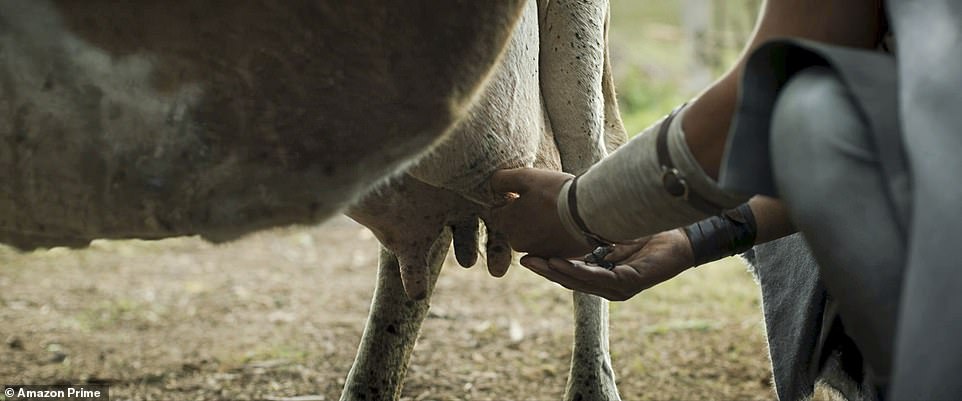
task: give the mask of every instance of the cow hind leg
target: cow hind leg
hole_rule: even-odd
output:
[[[571,366],[565,393],[565,401],[588,400],[620,400],[616,385],[609,352],[608,307],[607,301],[597,296],[576,292],[572,295],[574,299],[574,314],[576,327]]]
[[[426,259],[429,272],[427,296],[417,301],[409,299],[402,284],[397,257],[382,246],[380,252],[377,282],[371,308],[355,361],[349,373],[340,400],[347,401],[397,400],[400,396],[404,376],[422,323],[428,313],[430,297],[451,241],[450,231],[445,229],[433,245]]]

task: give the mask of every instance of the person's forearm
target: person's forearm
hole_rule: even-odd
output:
[[[787,208],[779,199],[759,195],[750,199],[748,203],[754,215],[757,229],[755,243],[757,245],[781,238],[794,233],[797,231],[789,216]]]
[[[738,77],[747,56],[743,58],[724,76],[683,109],[675,120],[658,122],[581,176],[575,194],[569,197],[569,191],[574,185],[565,186],[559,198],[559,213],[568,231],[574,235],[582,233],[608,241],[620,242],[689,224],[745,202],[750,194],[738,194],[719,188],[716,182],[737,98]],[[854,46],[871,46],[879,38],[877,0],[853,0],[844,4],[830,0],[770,0],[764,7],[759,23],[744,54],[768,39],[783,36],[795,36]],[[570,199],[576,200],[577,208],[572,208]]]
[[[783,237],[796,231],[783,204],[777,199],[760,196],[755,196],[746,203],[717,216],[713,216],[690,225],[682,229],[688,240],[692,257],[692,266],[704,264],[747,251],[756,245]]]
[[[794,37],[814,40],[837,45],[862,48],[874,48],[882,37],[883,14],[880,0],[768,0],[763,7],[751,39],[743,50],[738,62],[690,103],[682,126],[686,135],[686,140],[693,155],[708,175],[717,180],[729,129],[737,102],[739,80],[747,58],[756,47],[771,39],[782,37]]]
[[[750,197],[721,190],[715,181],[703,172],[686,145],[680,122],[685,110],[679,109],[661,121],[657,122],[572,182],[563,187],[558,198],[559,217],[572,234],[583,232],[588,236],[600,237],[601,242],[623,242],[686,225],[737,206],[747,201]]]

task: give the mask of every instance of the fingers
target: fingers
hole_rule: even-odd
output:
[[[547,260],[539,257],[527,255],[520,259],[520,264],[528,269],[540,274],[540,272],[549,270]]]
[[[557,198],[564,185],[573,176],[561,172],[528,168],[519,168],[499,171],[493,174],[489,182],[493,192],[500,194],[517,194],[516,198],[488,210],[489,219],[484,220],[486,224],[490,222],[507,236],[507,242],[516,250],[547,256],[555,256],[568,257],[582,254],[590,249],[580,237],[575,237],[564,228],[557,211]]]
[[[583,282],[594,283],[605,280],[611,280],[617,278],[612,271],[599,266],[591,265],[578,261],[573,262],[559,258],[552,258],[548,260],[549,266],[555,271],[559,273]]]
[[[514,169],[499,170],[493,174],[489,182],[491,188],[494,193],[513,193],[522,194],[529,191],[531,188],[530,174],[533,169],[527,168],[516,168]]]
[[[538,257],[526,256],[521,259],[520,263],[525,267],[539,275],[549,280],[559,284],[571,290],[581,290],[582,285],[575,279],[553,269],[550,265],[548,260]]]
[[[624,300],[617,290],[613,290],[618,284],[617,273],[600,267],[587,265],[581,262],[572,262],[558,258],[547,259],[531,256],[526,256],[521,259],[521,264],[530,270],[569,289],[600,296],[612,300]]]
[[[676,276],[691,266],[690,250],[685,254],[683,247],[688,245],[686,235],[678,230],[671,230],[648,237],[639,239],[616,247],[617,253],[609,254],[606,259],[617,264],[612,270],[578,261],[572,261],[556,258],[549,259],[526,256],[521,260],[521,264],[539,275],[556,282],[570,289],[601,296],[612,301],[624,301],[645,290]]]

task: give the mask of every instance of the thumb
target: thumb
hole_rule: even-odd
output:
[[[530,177],[530,172],[535,169],[527,168],[515,168],[496,171],[491,177],[489,181],[490,186],[493,192],[498,194],[509,193],[513,193],[522,194],[530,190],[531,186]]]

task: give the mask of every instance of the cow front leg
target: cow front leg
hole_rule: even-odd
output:
[[[397,257],[382,246],[380,250],[377,284],[374,293],[371,308],[355,361],[348,375],[340,400],[351,401],[397,400],[401,392],[403,379],[422,323],[427,314],[431,295],[450,243],[450,231],[446,228],[432,247],[426,259],[429,271],[427,297],[417,301],[410,300],[406,295],[401,279]]]
[[[608,151],[625,142],[625,133],[618,111],[607,51],[607,36],[609,9],[607,0],[539,0],[541,82],[545,105],[564,170],[573,174],[582,174],[592,165],[602,159]],[[619,400],[608,349],[608,301],[586,294],[574,293],[575,331],[574,349],[564,400]]]
[[[564,400],[569,401],[582,400],[605,401],[620,400],[610,359],[608,334],[608,302],[599,297],[574,291],[573,295],[574,307],[575,331],[573,353]]]

